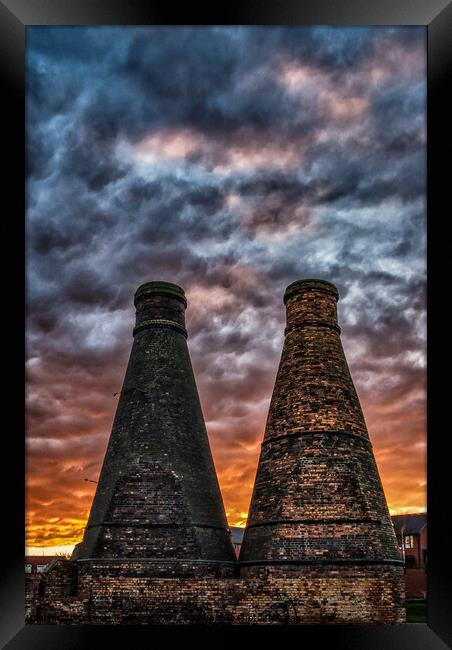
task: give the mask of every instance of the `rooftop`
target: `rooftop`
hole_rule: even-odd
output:
[[[245,528],[241,527],[231,527],[230,530],[231,530],[232,542],[235,544],[240,544],[242,543],[245,530]]]
[[[397,515],[391,517],[396,534],[402,534],[407,535],[420,533],[423,528],[427,525],[427,512],[422,513]]]
[[[28,564],[37,565],[41,565],[48,564],[58,557],[59,556],[49,555],[45,555],[41,556],[25,556],[25,563]]]

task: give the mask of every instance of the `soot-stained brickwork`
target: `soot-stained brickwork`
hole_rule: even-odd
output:
[[[105,458],[83,541],[75,550],[73,559],[84,560],[94,558],[132,558],[153,560],[156,572],[160,571],[159,560],[171,560],[175,566],[185,560],[196,561],[200,568],[204,561],[223,563],[233,571],[235,557],[209,444],[188,350],[185,323],[186,298],[183,290],[175,284],[160,282],[149,282],[139,287],[135,294],[136,322],[132,349]]]
[[[361,408],[342,349],[336,309],[338,290],[331,284],[317,279],[295,282],[286,289],[287,324],[285,342],[269,413],[247,526],[238,563],[234,554],[189,357],[184,315],[187,302],[182,288],[169,283],[151,282],[140,286],[135,294],[136,320],[132,350],[104,462],[83,541],[75,549],[71,560],[57,560],[42,576],[37,596],[27,600],[27,622],[54,624],[80,623],[105,624],[224,624],[401,623],[404,619],[403,567]]]

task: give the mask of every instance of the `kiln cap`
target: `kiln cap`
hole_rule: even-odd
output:
[[[332,283],[328,281],[320,279],[300,279],[289,284],[285,291],[283,299],[285,304],[290,297],[308,290],[316,290],[326,292],[334,295],[337,301],[339,298],[339,293],[337,287]]]
[[[187,302],[184,289],[178,285],[169,282],[161,281],[149,281],[140,285],[136,290],[134,296],[134,302],[135,306],[141,299],[153,294],[155,295],[166,296],[179,299],[187,307]]]

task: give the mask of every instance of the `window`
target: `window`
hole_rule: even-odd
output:
[[[32,565],[30,564],[25,564],[25,573],[31,573],[32,571]]]
[[[38,573],[42,573],[46,567],[47,565],[43,564],[45,565],[37,565],[37,571]]]
[[[406,549],[409,549],[414,548],[414,536],[412,535],[406,535],[404,538],[404,545]]]

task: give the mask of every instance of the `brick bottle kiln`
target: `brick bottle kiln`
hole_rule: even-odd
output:
[[[301,280],[286,289],[287,325],[285,342],[265,432],[247,528],[238,564],[231,542],[187,348],[184,315],[186,304],[183,289],[170,283],[150,282],[139,287],[135,295],[137,314],[133,346],[100,478],[83,541],[75,548],[71,561],[56,560],[43,575],[38,597],[28,605],[28,623],[243,623],[403,623],[403,567],[361,409],[342,349],[336,312],[337,290],[331,283],[318,280]]]
[[[356,621],[394,622],[402,620],[403,570],[400,554],[358,397],[354,387],[341,343],[337,315],[338,291],[332,283],[318,280],[300,280],[288,286],[284,295],[287,317],[285,340],[269,412],[246,529],[239,559],[241,576],[298,578],[306,596],[318,601],[319,621]]]
[[[139,287],[135,293],[136,321],[133,345],[104,462],[83,541],[75,550],[72,559],[108,561],[119,558],[146,562],[146,574],[192,575],[212,571],[216,575],[233,571],[235,556],[212,458],[186,341],[185,316],[186,300],[183,290],[173,283],[149,282]]]

